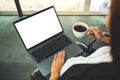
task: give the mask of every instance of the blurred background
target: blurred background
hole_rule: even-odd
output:
[[[57,11],[70,11],[68,12],[72,11],[74,12],[87,11],[92,11],[99,12],[103,11],[101,12],[106,12],[108,8],[109,2],[109,0],[18,0],[20,1],[20,5],[21,5],[23,11],[38,11],[49,6],[54,5],[56,7]],[[14,1],[15,0],[0,0],[0,11],[16,11],[16,7]]]
[[[66,35],[72,40],[75,41],[83,41],[88,44],[91,40],[87,36],[82,39],[79,39],[75,37],[72,33],[72,26],[75,22],[79,22],[79,21],[87,23],[90,26],[99,26],[100,29],[104,32],[106,32],[105,25],[105,17],[109,11],[109,4],[110,0],[0,0],[0,80],[31,80],[30,74],[37,68],[35,64],[28,54],[28,53],[24,47],[13,25],[13,22],[24,17],[41,10],[49,6],[55,6],[56,9],[61,23]],[[105,44],[103,44],[96,42],[95,44],[94,42],[93,48],[97,48],[96,49],[104,45]],[[20,3],[20,6],[16,6],[15,1]],[[19,7],[19,9],[16,8]]]

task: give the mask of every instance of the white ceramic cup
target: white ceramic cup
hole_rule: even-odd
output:
[[[77,22],[73,24],[72,29],[73,33],[77,38],[81,38],[85,36],[87,32],[88,28],[88,25],[86,23],[82,22]],[[81,31],[80,27],[83,26],[84,28],[85,29],[81,28],[84,30]],[[76,28],[77,26],[77,30]]]

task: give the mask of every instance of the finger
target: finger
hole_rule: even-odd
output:
[[[91,36],[92,39],[96,38],[94,37],[96,36]]]
[[[63,51],[59,51],[56,57],[57,60],[64,60],[65,54],[65,52]]]
[[[63,55],[65,55],[65,51],[63,51]]]
[[[90,34],[89,30],[87,33],[88,37]]]
[[[95,33],[91,30],[89,30],[87,34],[89,35],[93,35]]]
[[[60,51],[56,54],[55,59],[57,59],[59,57]]]
[[[65,59],[65,51],[63,51],[63,55],[62,56],[64,61]]]
[[[61,51],[59,51],[57,57],[57,59],[60,59],[61,57]]]
[[[95,27],[93,28],[92,29],[93,33],[100,33],[101,32],[99,28],[100,27]]]
[[[61,50],[58,56],[58,57],[61,61],[63,58],[64,52],[62,51]]]
[[[56,60],[57,56],[57,55],[56,53],[53,60]]]
[[[94,27],[94,33],[99,36],[103,35],[102,34],[102,33],[99,28],[100,27],[96,27],[95,29]]]
[[[65,51],[62,51],[62,59],[66,58],[65,57]]]
[[[95,37],[93,31],[89,31],[88,36],[90,38],[94,38]]]
[[[64,58],[63,57],[63,51],[61,51],[60,54],[60,59]]]

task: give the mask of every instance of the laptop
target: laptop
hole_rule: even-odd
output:
[[[66,59],[73,57],[77,55],[83,51],[79,46],[74,43],[64,34],[64,30],[63,30],[62,26],[58,17],[55,9],[54,6],[51,6],[47,8],[36,13],[21,19],[13,23],[24,45],[24,46],[33,60],[36,64],[38,68],[44,77],[45,76],[49,74],[50,74],[51,66],[52,61],[55,54],[60,51],[63,50],[65,51]]]

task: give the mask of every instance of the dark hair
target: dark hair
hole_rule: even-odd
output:
[[[112,51],[111,51],[113,58],[114,61],[113,62],[117,63],[117,66],[120,66],[120,0],[111,0],[111,8],[110,6],[111,10],[111,20],[110,24],[111,28],[111,45]]]

